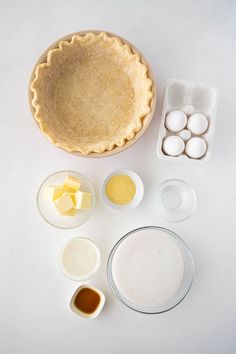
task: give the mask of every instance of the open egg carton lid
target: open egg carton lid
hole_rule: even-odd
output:
[[[217,100],[217,95],[216,90],[213,86],[202,83],[188,81],[176,79],[172,79],[167,82],[164,92],[163,101],[163,105],[157,145],[157,154],[160,159],[174,161],[191,161],[189,162],[207,161],[212,153],[216,114]],[[204,115],[208,121],[208,128],[203,134],[197,135],[188,130],[190,136],[186,139],[184,144],[186,144],[188,139],[196,137],[199,137],[206,142],[207,149],[205,154],[200,158],[192,158],[187,155],[185,148],[181,154],[177,156],[169,156],[163,149],[163,141],[169,136],[181,136],[181,131],[176,132],[168,130],[166,126],[166,116],[173,111],[181,111],[185,113],[188,119],[192,114],[199,113]],[[186,134],[186,126],[182,128]]]

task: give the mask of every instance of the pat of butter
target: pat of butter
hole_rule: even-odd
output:
[[[56,199],[54,203],[56,207],[60,214],[64,215],[68,213],[70,210],[74,208],[74,204],[73,200],[71,196],[68,192],[66,192],[58,198]]]
[[[54,201],[61,196],[65,191],[65,189],[64,188],[59,186],[50,185],[45,188],[44,195],[45,200],[52,201]]]
[[[75,192],[79,190],[80,186],[80,181],[76,177],[68,175],[66,175],[63,186],[63,188],[67,189],[69,191]]]
[[[79,191],[78,190],[75,194],[75,209],[89,209],[91,208],[92,200],[92,194],[90,193]]]
[[[70,195],[75,206],[76,203],[76,201],[75,194],[77,192],[72,192],[67,190],[65,191],[68,192]]]
[[[76,215],[78,211],[74,208],[71,209],[64,215],[69,216],[75,216]]]

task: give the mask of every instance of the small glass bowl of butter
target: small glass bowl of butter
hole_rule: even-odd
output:
[[[51,174],[43,181],[38,191],[37,198],[37,206],[40,214],[47,223],[59,228],[73,228],[79,226],[88,220],[91,216],[95,207],[96,201],[94,188],[87,178],[81,174],[73,171],[65,170]]]

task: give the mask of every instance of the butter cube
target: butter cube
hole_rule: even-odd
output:
[[[92,200],[92,194],[90,193],[79,191],[78,190],[75,194],[75,209],[89,209],[91,208]]]
[[[74,208],[74,203],[72,198],[70,194],[66,192],[63,194],[58,198],[54,201],[54,203],[56,207],[60,214],[65,215],[73,208]]]
[[[63,188],[67,189],[67,191],[75,192],[79,190],[80,186],[80,182],[78,178],[74,177],[75,176],[66,175],[63,186]]]
[[[76,192],[70,192],[69,190],[68,194],[69,193],[73,201],[74,205],[75,205],[76,202],[75,195]]]
[[[65,189],[64,188],[60,186],[49,185],[45,188],[44,195],[45,200],[52,201],[54,201],[62,195],[65,191]]]
[[[69,216],[75,216],[76,215],[78,211],[74,208],[71,209],[64,215]]]

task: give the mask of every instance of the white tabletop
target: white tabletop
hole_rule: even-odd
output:
[[[236,28],[235,21],[236,7],[234,1],[193,0],[175,1],[80,0],[74,1],[14,1],[1,1],[0,8],[1,55],[0,62],[1,128],[0,173],[1,216],[0,279],[1,283],[0,300],[0,325],[1,331],[0,352],[4,354],[62,354],[73,353],[124,354],[154,353],[166,354],[232,354],[236,352],[235,328],[236,324],[235,304],[236,294],[236,220],[235,216],[236,198],[236,97]],[[92,28],[108,30],[125,37],[142,51],[152,66],[158,87],[158,105],[151,125],[143,138],[127,151],[109,158],[97,159],[78,158],[56,148],[40,133],[32,118],[27,99],[28,80],[33,66],[39,55],[55,40],[71,32]],[[196,266],[196,277],[191,291],[182,303],[174,309],[161,315],[143,315],[130,310],[114,298],[107,284],[105,268],[109,250],[122,235],[136,227],[153,224],[167,227],[179,234],[188,244],[194,257]],[[41,181],[52,172],[63,169],[71,169],[83,173],[92,181],[98,194],[102,180],[112,169],[127,167],[137,172],[145,183],[145,196],[140,206],[133,210],[123,213],[111,210],[99,200],[93,217],[81,227],[70,230],[60,230],[47,225],[36,210],[35,196]],[[163,90],[166,80],[171,78],[180,78],[213,84],[218,89],[219,98],[213,156],[207,163],[194,165],[159,160],[155,153]],[[103,266],[97,277],[91,283],[105,292],[107,301],[104,310],[95,321],[82,320],[69,310],[69,301],[78,284],[66,278],[58,268],[58,251],[65,241],[75,236],[87,236],[94,240],[102,251]],[[156,206],[156,189],[160,182],[170,178],[179,178],[188,182],[195,188],[198,198],[197,210],[191,218],[184,222],[173,224],[167,222],[158,214]]]

